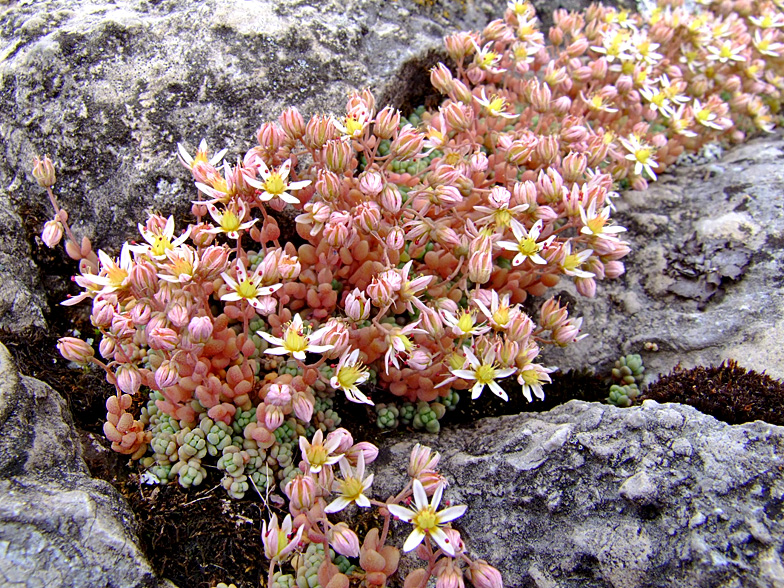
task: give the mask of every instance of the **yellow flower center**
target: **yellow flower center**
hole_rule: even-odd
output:
[[[308,339],[300,333],[289,328],[286,333],[284,341],[284,346],[288,351],[293,352],[304,351],[308,345]]]
[[[563,268],[567,270],[572,271],[578,268],[582,264],[577,254],[571,254],[567,255],[562,264]]]
[[[538,373],[532,369],[528,369],[530,370],[525,370],[520,373],[520,375],[525,383],[525,384],[530,385],[538,384],[539,380]]]
[[[243,282],[239,284],[237,290],[237,294],[242,297],[248,299],[257,298],[258,291],[256,287],[250,278],[246,278]]]
[[[504,98],[496,96],[494,96],[491,100],[488,106],[488,110],[493,114],[498,114],[504,111],[506,103]]]
[[[240,220],[234,212],[230,210],[226,210],[221,217],[221,222],[220,222],[222,230],[226,232],[230,232],[238,230],[240,226]]]
[[[496,372],[495,368],[491,365],[486,365],[484,364],[475,369],[475,376],[478,383],[484,384],[488,384],[494,380],[496,376]]]
[[[635,61],[631,60],[627,60],[622,63],[621,69],[623,74],[628,75],[632,75],[634,71]]]
[[[326,462],[328,458],[327,452],[323,445],[313,445],[307,452],[308,462],[313,466],[323,466]]]
[[[497,209],[494,214],[494,219],[497,226],[502,227],[509,227],[512,217],[511,212],[507,209]]]
[[[346,479],[340,481],[341,494],[349,500],[356,500],[363,493],[364,487],[362,481],[353,477],[349,477]]]
[[[640,163],[644,164],[648,163],[649,159],[651,155],[651,150],[647,148],[641,148],[634,151],[634,156]]]
[[[282,194],[285,190],[286,184],[283,179],[278,172],[272,172],[266,180],[264,184],[264,189],[269,193],[274,195],[278,195]]]
[[[437,528],[437,516],[433,506],[427,506],[426,508],[419,511],[412,519],[412,523],[420,532],[427,533]]]
[[[518,249],[520,253],[526,256],[532,256],[538,253],[540,248],[536,241],[530,237],[524,239],[518,243]]]
[[[347,134],[352,137],[357,135],[364,129],[364,124],[360,121],[353,117],[346,117],[346,124]]]
[[[154,242],[151,248],[152,254],[155,256],[160,256],[165,254],[166,250],[173,248],[169,238],[164,235],[155,235]]]
[[[353,366],[342,366],[337,375],[337,379],[341,387],[346,388],[352,388],[363,375],[365,371],[365,367]]]
[[[486,68],[492,66],[495,61],[496,61],[498,57],[496,53],[491,51],[489,51],[480,56],[480,62],[479,64],[481,68]]]
[[[462,369],[465,362],[465,358],[457,353],[452,353],[447,357],[447,361],[450,369],[455,370]]]
[[[506,325],[509,321],[509,307],[501,307],[493,314],[492,318],[496,325],[501,326]]]
[[[470,312],[463,312],[457,322],[457,327],[464,333],[469,333],[474,327],[475,322],[473,316]]]

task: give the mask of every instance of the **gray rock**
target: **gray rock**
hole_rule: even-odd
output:
[[[757,422],[740,426],[729,426],[686,406],[647,401],[640,407],[625,409],[573,400],[546,413],[520,415],[477,421],[473,426],[442,430],[440,437],[426,436],[419,441],[443,453],[438,467],[450,483],[443,499],[469,506],[465,515],[456,522],[472,556],[486,559],[501,570],[506,586],[545,588],[670,586],[691,587],[721,586],[784,587],[784,569],[780,555],[784,546],[784,524],[780,516],[784,502],[784,482],[780,473],[784,460],[784,428]],[[374,494],[382,499],[399,491],[402,487],[413,439],[383,449],[375,466]],[[395,527],[401,543],[409,531],[402,522]]]
[[[547,350],[547,361],[562,368],[605,367],[624,353],[641,353],[649,379],[671,370],[678,363],[688,367],[717,364],[726,359],[735,359],[744,367],[784,379],[784,291],[780,290],[784,240],[784,208],[781,197],[784,187],[784,175],[780,163],[784,150],[781,132],[734,148],[716,162],[675,169],[672,175],[665,174],[645,192],[626,191],[617,202],[616,222],[630,230],[623,237],[631,243],[632,252],[625,260],[627,273],[618,280],[600,282],[594,300],[578,296],[571,283],[561,282],[554,291],[574,301],[575,314],[584,316],[584,331],[591,336],[562,350]],[[652,343],[659,350],[649,351]]]
[[[0,425],[4,434],[0,438],[0,583],[7,588],[45,588],[103,586],[148,588],[172,586],[157,579],[138,546],[133,515],[124,500],[110,484],[91,478],[81,455],[81,447],[65,402],[51,387],[33,378],[18,375],[8,350],[0,343]]]

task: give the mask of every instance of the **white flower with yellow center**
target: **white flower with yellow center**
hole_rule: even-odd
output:
[[[334,454],[341,441],[341,437],[336,435],[324,442],[323,432],[319,429],[315,433],[311,443],[303,436],[299,436],[299,443],[302,456],[309,468],[310,473],[315,474],[319,474],[324,467],[333,465],[339,462],[344,454]]]
[[[330,383],[333,388],[342,390],[350,401],[359,403],[374,404],[368,397],[359,390],[358,385],[367,381],[369,377],[368,368],[362,365],[358,360],[359,350],[354,348],[352,351],[346,350],[341,357],[335,371],[335,375],[331,378]]]
[[[634,173],[641,176],[644,170],[647,174],[654,180],[658,179],[652,168],[658,167],[658,163],[653,158],[653,149],[650,145],[643,143],[637,135],[631,134],[628,139],[622,138],[618,138],[622,145],[630,152],[624,157],[628,160],[635,162],[634,167]]]
[[[555,239],[554,235],[541,242],[536,242],[539,238],[544,222],[540,219],[532,226],[530,230],[526,230],[522,224],[515,220],[511,220],[511,225],[512,231],[517,242],[507,241],[500,241],[497,245],[503,249],[518,252],[512,261],[513,266],[517,266],[522,264],[527,259],[536,264],[542,265],[548,263],[539,253]]]
[[[611,208],[609,205],[599,212],[596,211],[596,201],[592,199],[586,211],[584,204],[580,204],[579,211],[584,226],[580,229],[581,234],[596,237],[602,237],[606,238],[618,233],[626,231],[625,227],[615,225],[611,226],[606,226],[609,219]]]
[[[547,368],[535,363],[530,363],[518,370],[518,381],[522,386],[522,390],[523,394],[528,401],[532,403],[532,392],[540,400],[544,400],[544,392],[542,386],[543,383],[551,383],[551,379],[549,375],[555,369],[551,368]]]
[[[518,311],[516,305],[514,308],[510,306],[510,294],[506,294],[501,298],[495,290],[490,290],[491,298],[489,309],[482,301],[477,299],[474,301],[481,311],[489,320],[492,327],[497,330],[505,330]]]
[[[263,278],[262,271],[263,266],[261,263],[254,272],[249,276],[242,260],[240,258],[237,262],[236,273],[236,280],[225,272],[220,275],[229,288],[230,292],[220,297],[222,301],[239,301],[244,300],[259,311],[263,307],[258,297],[269,296],[283,286],[280,284],[276,284],[271,286],[263,287],[261,285]]]
[[[485,333],[492,328],[485,324],[476,325],[476,311],[465,310],[456,315],[446,310],[442,310],[441,315],[444,321],[451,329],[454,334],[459,337],[464,337],[474,335],[480,335]]]
[[[509,103],[502,97],[494,94],[488,100],[483,87],[481,93],[481,97],[475,97],[476,101],[485,108],[485,109],[491,117],[499,117],[509,119],[514,119],[518,118],[518,114],[508,112]]]
[[[580,268],[585,261],[592,256],[593,250],[587,249],[576,253],[572,253],[571,241],[567,241],[564,245],[561,253],[562,257],[560,264],[562,271],[567,275],[582,278],[593,278],[596,274],[580,269]]]
[[[234,239],[238,239],[240,235],[239,231],[247,229],[254,225],[257,219],[252,219],[244,223],[241,222],[246,215],[247,211],[247,206],[243,201],[239,201],[239,205],[234,201],[221,212],[213,203],[207,202],[196,202],[196,204],[203,204],[207,206],[208,211],[218,226],[208,229],[206,232],[214,234],[222,233],[226,233],[229,238]]]
[[[98,251],[98,255],[101,265],[99,275],[87,274],[82,274],[82,280],[90,284],[101,286],[100,292],[106,294],[126,287],[129,283],[129,278],[130,272],[134,264],[130,254],[130,246],[126,242],[122,247],[119,260],[117,261],[109,257],[106,253],[101,250]]]
[[[332,349],[335,345],[318,345],[318,343],[330,328],[325,326],[310,334],[309,329],[304,327],[301,317],[298,313],[285,329],[282,338],[275,337],[263,331],[257,331],[257,334],[272,344],[278,346],[266,350],[265,353],[275,355],[282,355],[291,354],[294,358],[304,361],[306,357],[306,352],[319,353]]]
[[[258,197],[263,203],[271,200],[276,197],[290,204],[300,204],[299,199],[288,192],[299,190],[311,184],[310,180],[290,182],[288,180],[291,168],[291,159],[286,160],[277,171],[271,171],[261,159],[258,159],[258,171],[264,181],[263,182],[250,178],[245,178],[248,184],[261,191]]]
[[[495,356],[493,352],[484,355],[481,362],[470,349],[466,348],[465,353],[470,369],[454,369],[450,368],[450,372],[459,378],[467,380],[475,380],[475,383],[471,389],[472,399],[476,399],[480,396],[485,386],[488,386],[492,392],[507,402],[509,397],[495,380],[505,378],[515,373],[516,368],[501,368],[495,360]]]
[[[371,486],[374,479],[374,474],[365,475],[365,464],[364,453],[360,451],[357,457],[357,468],[352,468],[346,458],[342,457],[338,463],[341,471],[342,479],[333,482],[333,490],[339,491],[339,496],[323,510],[328,514],[341,511],[353,502],[359,507],[368,508],[372,505],[364,492]]]
[[[169,216],[163,229],[153,230],[149,230],[143,225],[139,223],[138,228],[141,234],[147,243],[147,245],[133,245],[129,247],[134,253],[146,254],[157,260],[162,260],[166,258],[166,253],[184,243],[190,234],[191,226],[179,237],[172,241],[175,225],[173,216]]]
[[[466,505],[452,506],[440,511],[437,510],[443,494],[444,485],[441,484],[437,487],[430,503],[428,503],[426,491],[419,480],[413,479],[413,494],[415,510],[394,504],[387,504],[386,507],[390,513],[399,519],[412,524],[414,528],[402,547],[405,552],[410,552],[420,545],[426,536],[430,536],[445,553],[451,556],[455,556],[455,550],[442,527],[447,523],[456,519],[464,514],[467,509]]]

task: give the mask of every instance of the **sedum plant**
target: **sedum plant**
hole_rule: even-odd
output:
[[[446,525],[463,510],[438,510],[445,483],[433,470],[412,474],[399,495],[381,503],[364,496],[373,479],[364,469],[375,456],[375,446],[353,442],[333,404],[337,392],[356,403],[375,404],[378,426],[390,428],[402,423],[433,432],[464,390],[474,399],[487,391],[505,400],[512,394],[542,398],[553,369],[537,361],[542,345],[566,346],[583,338],[581,321],[556,299],[545,299],[533,316],[521,304],[568,279],[582,296],[594,297],[598,282],[622,276],[629,247],[611,218],[616,188],[643,189],[682,154],[718,140],[739,141],[749,132],[770,131],[780,102],[784,16],[773,1],[705,0],[694,6],[665,1],[641,15],[593,4],[583,13],[558,10],[546,39],[528,2],[511,1],[504,15],[480,32],[458,32],[444,40],[455,69],[438,63],[430,78],[444,100],[436,110],[419,109],[407,119],[391,106],[380,107],[369,90],[350,94],[344,115],[303,117],[293,106],[257,130],[257,144],[232,163],[202,142],[193,154],[180,144],[179,160],[194,178],[193,223],[177,228],[173,218],[154,214],[139,224],[139,242],[123,244],[117,258],[75,238],[54,195],[55,171],[50,159],[36,160],[33,175],[48,194],[56,215],[45,225],[42,240],[52,248],[65,236],[66,253],[79,263],[80,294],[62,304],[92,301],[92,323],[102,335],[97,354],[87,342],[67,336],[57,345],[65,359],[102,369],[117,392],[107,400],[106,435],[115,450],[140,461],[153,479],[197,486],[206,476],[203,460],[214,460],[231,497],[284,490],[290,513],[280,526],[275,516],[264,526],[270,585],[307,585],[346,586],[348,567],[333,562],[329,551],[358,561],[366,586],[383,586],[397,567],[397,550],[386,543],[391,515],[414,524],[403,550],[416,551],[428,565],[408,577],[406,586],[422,586],[435,574],[438,586],[462,586],[464,575],[476,586],[501,586],[498,572],[464,554],[458,533]],[[363,545],[346,523],[332,524],[326,516],[352,502],[361,508],[378,507],[384,528],[366,534]],[[297,233],[282,242],[277,213],[294,207]],[[642,366],[626,362],[621,384],[631,386]],[[634,393],[617,386],[619,404]]]

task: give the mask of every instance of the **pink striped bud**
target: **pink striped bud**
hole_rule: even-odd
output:
[[[41,159],[35,157],[32,173],[39,186],[44,187],[52,187],[56,182],[56,176],[53,162],[51,160],[48,155]]]
[[[537,203],[537,193],[536,184],[528,179],[527,181],[520,183],[515,183],[513,187],[512,194],[510,201],[510,206],[527,205],[530,207],[536,207]]]
[[[535,150],[539,141],[534,135],[530,134],[521,139],[510,142],[506,148],[506,160],[515,165],[523,165],[527,163],[531,155]]]
[[[611,260],[604,262],[605,277],[609,279],[613,279],[618,277],[625,273],[625,267],[623,263],[615,260]]]
[[[448,94],[453,88],[453,77],[450,70],[442,63],[439,63],[430,70],[430,79],[432,86],[442,94]]]
[[[402,251],[405,245],[405,232],[401,227],[395,226],[388,233],[385,240],[388,247],[394,251]]]
[[[347,114],[350,116],[355,116],[362,113],[368,113],[371,117],[374,112],[376,103],[375,98],[370,90],[366,88],[360,92],[358,91],[351,92],[346,107]]]
[[[264,402],[268,405],[275,406],[284,407],[291,403],[292,399],[292,393],[293,389],[287,384],[280,385],[276,384],[272,384],[264,398]]]
[[[64,227],[60,221],[56,219],[45,222],[41,237],[42,240],[47,247],[52,248],[56,247],[62,239],[64,231]]]
[[[336,453],[345,453],[350,449],[353,444],[353,438],[350,432],[341,427],[328,434],[325,442],[333,441],[337,439],[339,441],[337,446],[334,451]]]
[[[377,458],[379,451],[378,447],[371,443],[367,442],[362,442],[355,444],[346,452],[345,456],[353,467],[357,466],[359,454],[363,455],[365,464],[367,465],[373,462]]]
[[[178,382],[179,374],[175,364],[168,360],[164,360],[161,364],[155,371],[154,378],[159,390],[163,390],[164,388],[172,386]]]
[[[186,326],[189,322],[190,318],[190,314],[187,308],[180,304],[174,304],[167,312],[167,317],[175,327],[180,328]]]
[[[350,341],[350,335],[348,330],[344,324],[338,319],[331,317],[323,327],[327,328],[322,337],[320,343],[322,345],[333,345],[333,348],[328,350],[323,354],[328,358],[333,359],[337,358],[348,348]]]
[[[551,335],[554,341],[560,346],[565,346],[578,340],[578,336],[580,332],[580,328],[582,324],[582,318],[574,319],[569,318],[565,323],[558,326],[553,329]]]
[[[136,366],[128,364],[123,364],[118,367],[115,373],[116,383],[120,390],[128,394],[136,394],[141,386],[141,374]]]
[[[522,312],[517,312],[511,319],[507,328],[506,333],[507,339],[517,342],[522,342],[529,338],[534,328],[534,323],[528,315]]]
[[[566,52],[570,58],[576,58],[584,54],[587,50],[590,45],[590,43],[586,37],[580,37],[575,40],[567,47]]]
[[[307,423],[311,420],[314,408],[314,399],[312,395],[308,393],[295,391],[293,398],[293,408],[295,416],[299,419]]]
[[[588,134],[587,129],[581,125],[574,125],[561,128],[560,137],[565,143],[577,143],[585,140]]]
[[[269,431],[274,432],[284,423],[284,416],[281,407],[272,405],[272,406],[263,403],[264,409],[264,425]]]
[[[60,353],[66,360],[81,364],[87,364],[94,356],[94,350],[90,345],[80,339],[72,337],[63,337],[58,340],[57,347]]]
[[[562,160],[562,167],[564,178],[568,181],[573,182],[581,180],[587,168],[587,158],[582,153],[571,152]]]
[[[227,269],[229,262],[229,251],[226,247],[222,246],[213,245],[202,251],[198,269],[198,273],[205,281],[214,279]]]
[[[256,138],[264,153],[270,157],[277,153],[285,139],[283,131],[274,123],[267,122],[262,124],[256,133]]]
[[[473,173],[486,171],[488,167],[488,159],[486,155],[481,151],[477,151],[471,156],[469,164],[471,172]]]
[[[157,289],[158,279],[155,269],[149,262],[135,263],[131,268],[129,274],[129,281],[132,292],[136,298],[143,298],[152,296]]]
[[[329,171],[337,173],[343,173],[348,171],[352,156],[352,151],[351,144],[347,141],[339,139],[327,141],[325,149],[324,161],[326,166]]]
[[[432,448],[417,443],[412,449],[409,460],[409,464],[407,470],[408,475],[413,478],[419,477],[421,473],[435,471],[441,455],[437,452],[433,453]]]
[[[634,81],[631,75],[621,75],[616,82],[615,86],[619,93],[624,95],[628,93],[633,89],[634,85]]]
[[[566,307],[561,307],[558,301],[553,298],[551,298],[544,302],[540,310],[540,323],[543,328],[548,329],[553,329],[568,321],[568,311]]]
[[[307,511],[315,504],[316,492],[316,485],[314,480],[311,476],[307,475],[298,474],[285,486],[284,491],[290,501],[290,505],[301,512]]]
[[[99,345],[99,351],[101,356],[108,360],[114,359],[115,350],[116,346],[115,341],[113,338],[105,336],[101,341]]]
[[[301,264],[299,260],[296,256],[291,256],[287,254],[283,253],[280,257],[278,265],[278,271],[280,278],[288,280],[293,280],[297,278],[301,272]]]
[[[421,308],[421,321],[419,327],[426,331],[430,335],[433,337],[439,337],[443,335],[444,329],[443,323],[441,318],[437,311],[429,307]]]
[[[594,278],[585,278],[575,277],[574,281],[577,291],[582,295],[588,298],[593,298],[596,293],[596,283]]]
[[[548,165],[556,164],[559,154],[559,143],[557,135],[548,135],[550,136],[541,137],[536,146],[536,153],[543,164]]]
[[[296,107],[288,107],[280,116],[278,121],[284,132],[290,139],[295,140],[299,139],[305,134],[305,123],[302,116]]]
[[[336,211],[331,214],[329,221],[325,224],[324,231],[324,236],[327,242],[331,247],[336,248],[344,246],[348,247],[352,244],[356,236],[356,231],[352,225],[352,218],[350,214],[346,212]]]
[[[198,316],[191,319],[188,325],[188,331],[193,341],[200,343],[204,343],[208,341],[212,334],[213,330],[213,323],[211,318],[206,316]]]
[[[170,350],[174,349],[179,341],[179,336],[174,330],[164,327],[155,327],[147,332],[147,340],[150,347],[155,350]]]
[[[446,50],[450,57],[456,62],[461,62],[468,56],[474,53],[475,49],[474,43],[474,39],[476,35],[468,32],[459,32],[448,36],[444,40]]]
[[[467,572],[467,576],[469,580],[475,588],[503,588],[503,581],[500,572],[495,568],[491,566],[485,561],[480,559],[472,561]]]
[[[567,114],[571,109],[572,103],[571,99],[567,96],[561,96],[552,102],[552,109],[553,113],[559,116],[563,116]]]
[[[381,210],[377,203],[371,201],[361,203],[354,209],[355,219],[355,226],[367,233],[372,233],[378,230],[381,219]]]
[[[436,566],[434,570],[436,577],[435,588],[464,588],[465,584],[463,578],[462,570],[454,564],[454,560],[450,558],[442,558]]]
[[[391,143],[390,150],[394,158],[403,161],[414,159],[422,150],[424,143],[424,134],[416,130],[410,125],[406,125],[399,133],[396,139]]]
[[[438,487],[442,485],[445,487],[448,485],[448,481],[441,474],[428,470],[422,472],[416,477],[422,484],[425,491],[428,496],[432,496]]]
[[[194,225],[190,234],[191,241],[198,247],[207,247],[213,242],[216,236],[214,233],[207,232],[212,226],[204,222],[199,224]],[[204,207],[204,212],[206,215],[206,207]]]
[[[548,34],[548,37],[551,43],[555,46],[559,46],[563,42],[564,36],[564,32],[561,28],[556,26],[557,27],[551,27]]]
[[[463,201],[463,197],[458,188],[451,185],[438,185],[432,193],[432,197],[436,203],[443,207],[450,207],[450,208],[459,204]]]
[[[588,66],[591,70],[592,76],[595,80],[604,80],[607,76],[608,67],[608,63],[605,58],[601,58],[591,62],[590,61]]]
[[[463,82],[458,79],[454,79],[452,86],[452,90],[449,96],[454,100],[468,106],[472,105],[474,98],[470,90]]]
[[[338,132],[330,117],[321,115],[317,115],[312,117],[306,126],[305,133],[302,139],[303,143],[310,149],[315,150],[320,150],[329,140],[338,138]]]
[[[345,305],[345,311],[348,317],[355,321],[362,321],[368,319],[370,312],[370,304],[364,293],[357,288],[356,288],[346,296]]]
[[[106,328],[110,326],[115,312],[113,304],[103,298],[97,298],[94,302],[91,317],[91,321],[94,326]]]
[[[551,91],[547,83],[540,83],[534,79],[530,85],[528,94],[529,94],[531,106],[536,112],[543,113],[548,111],[550,107],[550,103],[552,95]]]
[[[362,193],[372,198],[378,195],[384,187],[384,178],[379,172],[373,171],[367,171],[360,176],[359,188]]]
[[[394,214],[398,213],[402,206],[402,197],[398,188],[395,184],[389,183],[384,186],[384,187],[381,193],[381,205],[385,210]]]
[[[490,206],[497,209],[505,207],[509,204],[511,197],[511,192],[502,186],[496,186],[491,189],[488,199]]]
[[[358,557],[360,553],[359,540],[357,535],[350,529],[346,523],[341,522],[333,526],[329,533],[329,543],[336,552],[347,557]]]
[[[315,187],[317,192],[323,196],[327,201],[333,201],[339,198],[342,192],[342,180],[338,175],[330,171],[320,169],[317,175],[317,179]]]
[[[406,362],[408,366],[416,370],[424,370],[431,366],[432,360],[431,355],[423,348],[415,348],[410,354]]]
[[[151,317],[151,309],[148,303],[141,302],[135,305],[130,312],[130,317],[133,323],[137,327],[143,326],[148,323]]]
[[[446,106],[441,109],[442,117],[449,129],[459,132],[468,130],[472,125],[474,116],[472,109],[460,102],[449,102]]]
[[[400,112],[392,107],[388,106],[380,111],[376,116],[374,128],[374,134],[381,139],[391,139],[398,130],[400,119]]]

